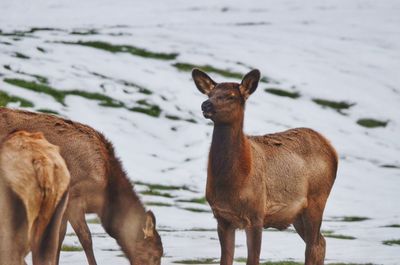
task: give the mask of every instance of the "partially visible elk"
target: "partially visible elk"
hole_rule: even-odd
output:
[[[62,218],[66,208],[68,197],[68,189],[70,181],[70,176],[66,165],[60,154],[58,147],[49,143],[44,137],[42,133],[30,133],[23,131],[17,131],[6,137],[2,142],[0,148],[0,265],[25,265],[25,257],[31,250],[33,265],[51,265],[56,264],[58,250],[59,234]]]
[[[258,265],[261,246],[262,230],[269,227],[284,229],[293,224],[297,232],[306,244],[305,265],[323,265],[325,255],[325,239],[319,231],[326,202],[336,177],[338,158],[335,150],[326,138],[313,130],[306,128],[297,128],[278,133],[259,136],[248,136],[243,133],[245,102],[256,89],[260,78],[260,71],[254,70],[245,75],[241,83],[217,83],[202,71],[194,68],[192,75],[197,88],[209,98],[202,104],[203,116],[215,122],[209,156],[206,197],[218,222],[218,232],[221,248],[221,265],[231,265],[233,261],[235,243],[235,230],[239,228],[246,231],[248,252],[247,265]],[[265,106],[265,111],[274,111]]]
[[[150,211],[146,211],[135,191],[114,151],[112,144],[99,132],[88,126],[52,115],[36,113],[5,108],[0,108],[0,141],[13,130],[24,130],[32,132],[41,131],[49,142],[58,146],[71,174],[71,183],[69,193],[69,200],[65,215],[61,223],[59,250],[66,231],[67,220],[75,231],[84,250],[90,265],[96,265],[93,249],[91,234],[85,219],[85,213],[94,213],[98,215],[102,225],[107,233],[115,239],[132,265],[160,265],[163,249],[161,239],[156,229],[156,220],[154,214]]]

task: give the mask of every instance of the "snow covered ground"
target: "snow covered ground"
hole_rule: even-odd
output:
[[[395,0],[377,1],[370,0],[306,1],[211,1],[158,0],[136,1],[87,0],[33,1],[0,1],[0,92],[8,94],[8,107],[19,107],[22,98],[31,101],[30,110],[51,110],[71,119],[86,123],[103,132],[112,141],[132,180],[142,182],[134,188],[137,192],[149,194],[148,182],[166,185],[157,195],[141,195],[142,200],[155,212],[165,251],[164,265],[184,260],[219,259],[219,248],[215,221],[206,204],[201,203],[204,194],[207,156],[213,126],[201,116],[200,105],[205,98],[197,91],[186,68],[208,65],[213,67],[210,75],[217,81],[239,81],[234,73],[245,73],[253,68],[259,68],[266,79],[248,101],[245,120],[245,131],[250,134],[263,134],[300,126],[314,128],[328,137],[337,149],[341,159],[337,180],[328,202],[322,227],[325,233],[335,237],[327,237],[327,262],[400,264],[400,246],[382,244],[387,240],[400,239],[400,228],[392,226],[400,223],[400,2]],[[302,262],[305,247],[299,236],[290,229],[284,232],[269,230],[263,232],[262,261],[292,260]],[[88,217],[93,234],[95,253],[99,264],[128,264],[114,240],[107,236],[92,215]],[[66,95],[64,104],[47,90],[47,94],[34,91],[41,84],[59,91],[77,90],[93,93]],[[62,252],[61,264],[86,264],[84,252]],[[236,258],[246,257],[244,232],[237,232]],[[373,119],[387,123],[385,127],[367,128],[356,123],[361,119]],[[299,98],[282,97],[266,92],[266,88],[299,93]],[[340,111],[315,103],[315,98],[342,103]],[[76,236],[69,230],[65,244],[80,246]],[[114,108],[107,99],[96,98],[94,92],[113,98]],[[201,202],[184,202],[199,198]],[[340,235],[355,238],[344,240]],[[239,259],[235,264],[243,264]]]

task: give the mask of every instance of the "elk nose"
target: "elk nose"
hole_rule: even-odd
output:
[[[206,100],[206,101],[202,103],[201,108],[203,112],[209,112],[213,111],[213,105],[211,101],[210,100]]]

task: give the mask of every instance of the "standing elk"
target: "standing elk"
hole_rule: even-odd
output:
[[[320,231],[324,208],[336,176],[338,160],[336,152],[327,139],[320,134],[308,128],[299,128],[262,136],[248,136],[243,133],[243,126],[245,103],[248,97],[256,90],[260,77],[260,71],[254,70],[245,75],[241,83],[216,83],[209,76],[198,69],[193,69],[192,76],[199,91],[208,96],[208,100],[202,103],[203,116],[215,122],[209,156],[206,198],[218,223],[218,233],[221,249],[220,265],[231,265],[233,261],[235,234],[235,229],[245,229],[248,249],[247,265],[258,265],[261,246],[263,228],[273,227],[282,230],[293,224],[297,232],[306,244],[305,265],[320,265],[324,263],[325,251],[325,240]]]
[[[41,131],[49,142],[60,147],[60,152],[66,163],[71,175],[71,182],[69,194],[69,200],[64,219],[62,221],[60,232],[60,242],[57,247],[59,251],[66,232],[67,221],[69,221],[77,235],[90,265],[96,265],[93,249],[91,234],[85,219],[85,213],[96,213],[99,217],[102,225],[107,233],[115,239],[132,265],[160,265],[163,252],[161,239],[156,229],[156,221],[154,215],[151,211],[146,211],[122,167],[121,163],[115,155],[112,144],[100,133],[88,126],[52,115],[35,113],[5,108],[0,108],[0,141],[13,130]]]
[[[25,265],[24,257],[32,250],[32,260],[34,265],[52,265],[56,264],[61,221],[67,204],[68,196],[68,188],[70,181],[70,176],[66,165],[59,152],[59,148],[47,142],[42,133],[30,133],[22,131],[17,131],[4,138],[0,147],[0,254],[0,264],[9,265]]]

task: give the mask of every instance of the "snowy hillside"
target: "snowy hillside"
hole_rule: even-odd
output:
[[[147,207],[155,212],[165,251],[162,264],[208,264],[219,259],[219,244],[216,231],[216,223],[204,199],[207,156],[212,130],[211,124],[201,116],[200,105],[205,98],[196,90],[189,72],[194,67],[202,68],[217,81],[240,81],[240,77],[251,69],[259,68],[263,75],[262,83],[248,101],[245,120],[245,131],[250,134],[272,133],[294,127],[311,127],[326,135],[337,149],[341,159],[338,176],[327,206],[322,227],[327,238],[327,263],[345,263],[400,264],[400,14],[400,2],[395,0],[377,1],[370,0],[310,1],[195,1],[173,0],[166,1],[94,0],[28,1],[0,1],[0,105],[54,113],[85,123],[103,132],[114,144],[117,152]],[[262,261],[303,261],[305,245],[292,228],[282,233],[269,229],[263,232]],[[114,240],[107,236],[94,216],[88,216],[94,240],[95,253],[99,264],[128,264]],[[87,264],[84,252],[62,251],[61,264]],[[244,232],[237,232],[236,264],[242,264],[246,253]],[[65,246],[80,246],[77,238],[69,228]]]

